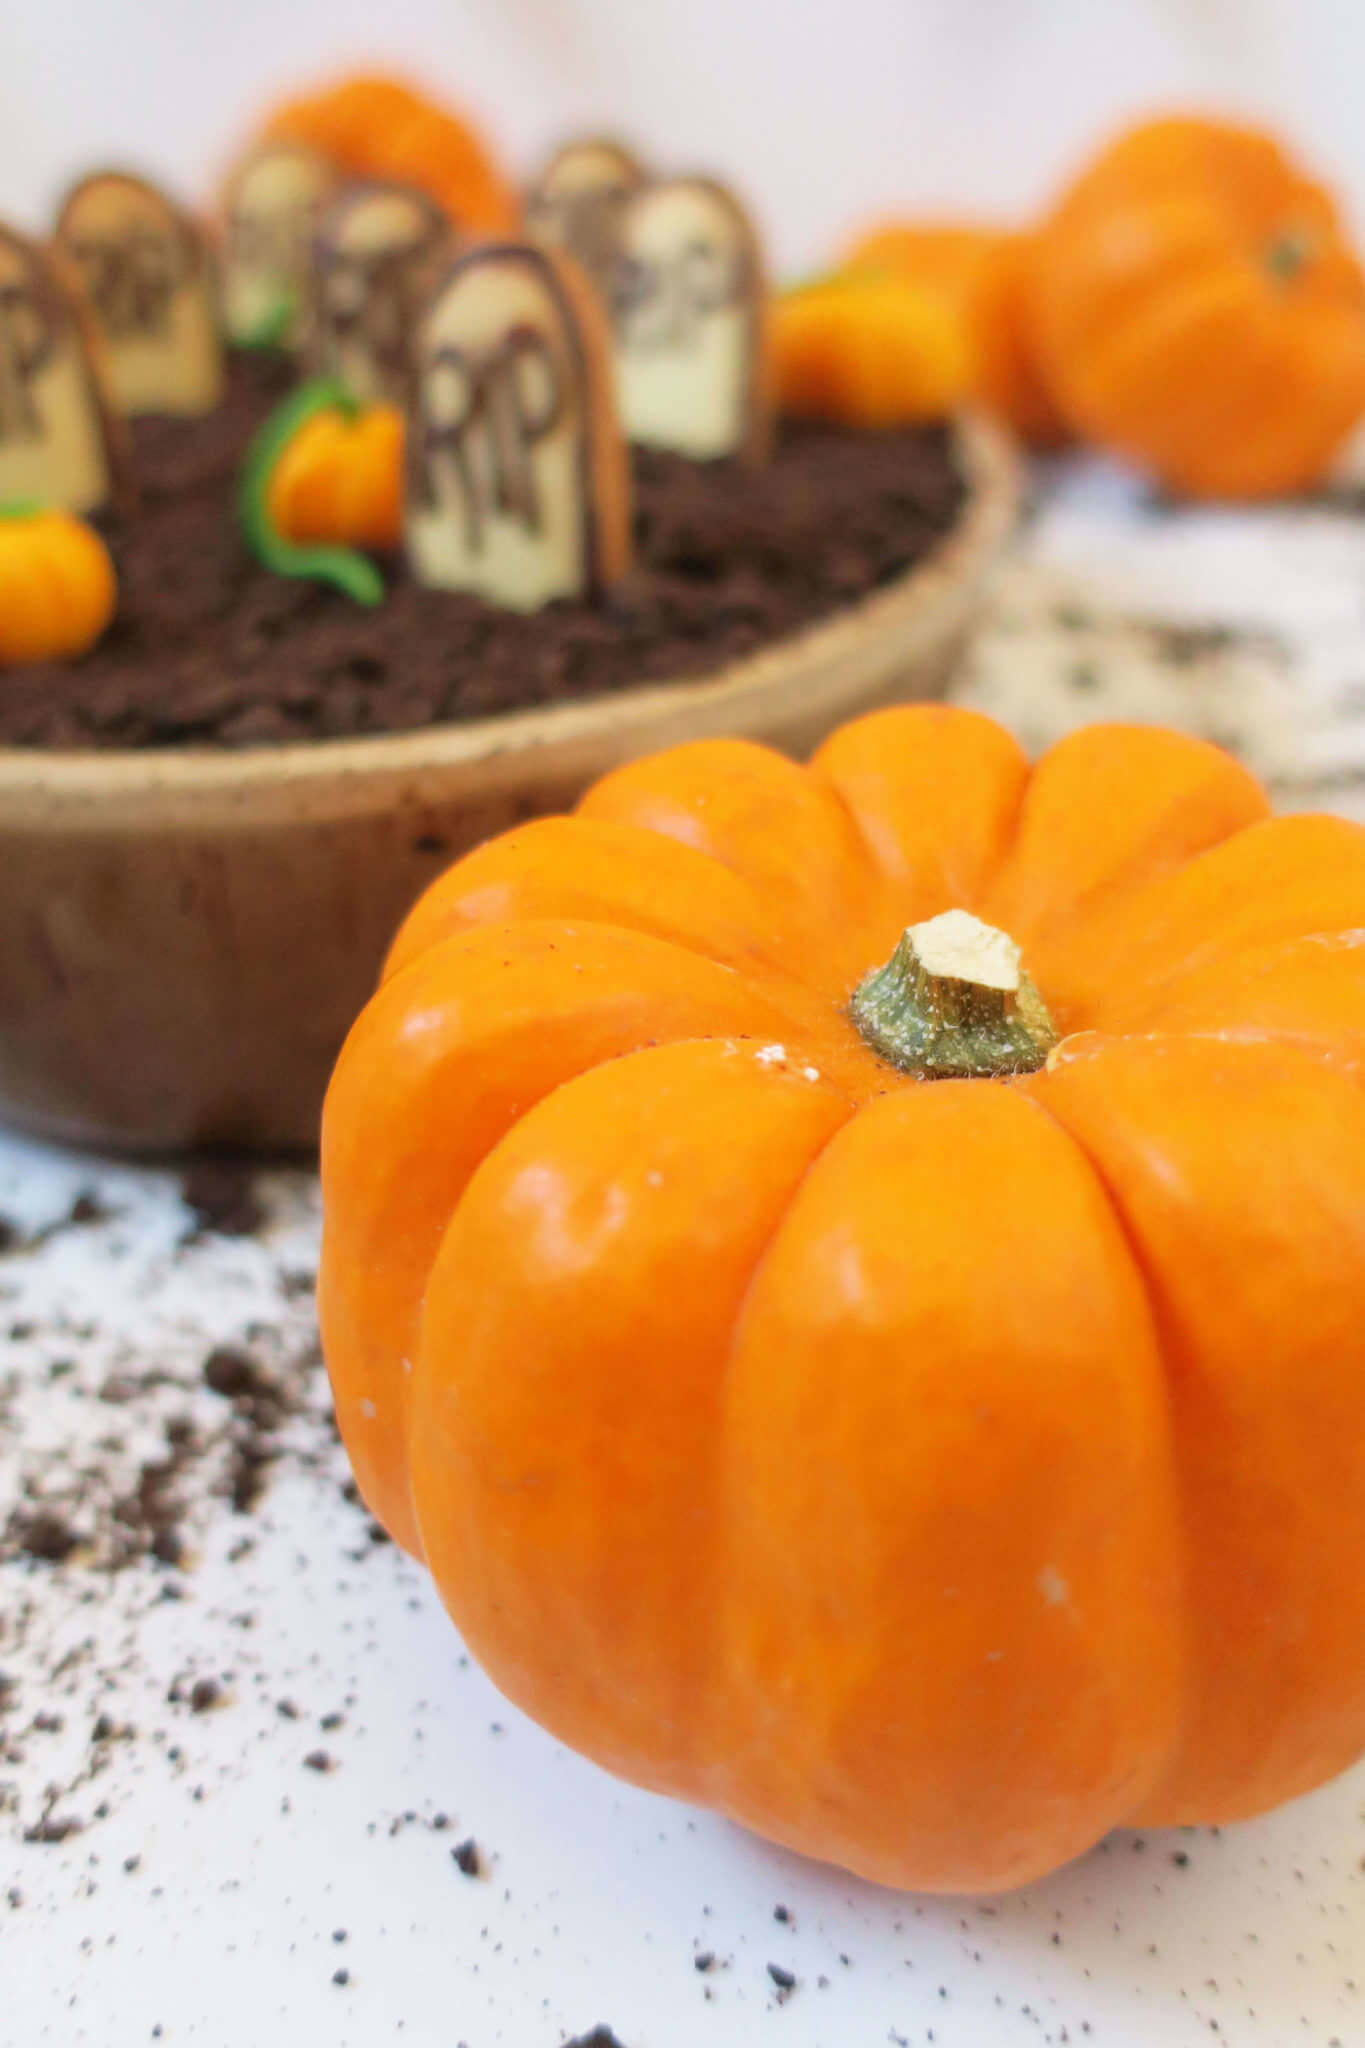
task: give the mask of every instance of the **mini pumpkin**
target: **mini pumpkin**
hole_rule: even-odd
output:
[[[1339,1772],[1365,1746],[1365,1404],[1360,1367],[1365,1278],[1365,830],[1330,817],[1270,817],[1258,784],[1214,747],[1154,729],[1091,726],[1029,765],[1005,731],[966,710],[883,710],[835,732],[806,768],[740,739],[692,744],[611,773],[568,816],[527,824],[467,855],[414,908],[336,1067],[324,1115],[320,1312],[339,1420],[365,1499],[399,1541],[428,1564],[450,1612],[498,1686],[563,1740],[638,1783],[715,1806],[784,1843],[893,1885],[964,1892],[1019,1884],[1081,1852],[1116,1824],[1218,1823],[1256,1813]]]
[[[854,240],[842,262],[843,270],[897,277],[939,295],[955,308],[970,338],[975,367],[974,392],[984,406],[1033,446],[1054,447],[1066,439],[1066,428],[1048,392],[1035,357],[1027,316],[1027,293],[1037,251],[1033,234],[964,224],[903,221],[885,223]]]
[[[98,641],[113,616],[117,598],[116,575],[104,541],[86,522],[68,512],[19,506],[0,508],[0,665],[73,658]]]
[[[1365,407],[1365,279],[1328,192],[1305,176],[1269,135],[1222,121],[1168,117],[1117,138],[1076,180],[1039,231],[1028,302],[1034,346],[1050,391],[1076,432],[1148,467],[1171,489],[1196,497],[1260,498],[1298,490],[1316,483]]]
[[[777,405],[788,416],[835,420],[858,428],[887,429],[943,415],[964,401],[972,384],[973,364],[968,337],[954,309],[937,296],[896,278],[852,276],[834,278],[792,291],[775,304],[771,326]]]
[[[321,92],[295,97],[278,106],[266,121],[266,135],[307,144],[356,177],[394,180],[426,190],[461,226],[480,234],[515,232],[519,211],[515,194],[470,123],[401,80],[374,72],[348,75]]]
[[[270,473],[267,494],[270,515],[278,532],[298,543],[332,542],[384,553],[396,549],[401,538],[404,426],[401,411],[390,404],[351,405],[334,401],[313,412],[285,444]]]
[[[402,418],[393,407],[361,407],[338,378],[316,378],[298,387],[261,426],[248,449],[239,490],[239,514],[244,538],[262,564],[278,575],[326,582],[365,606],[378,604],[384,596],[383,576],[360,549],[393,545],[401,512],[392,501],[401,495]]]

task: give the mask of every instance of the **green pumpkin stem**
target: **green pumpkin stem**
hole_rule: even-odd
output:
[[[258,431],[248,449],[240,485],[239,514],[245,538],[254,555],[274,574],[329,583],[361,605],[378,605],[386,594],[383,579],[373,562],[357,550],[336,545],[304,545],[289,540],[274,526],[268,506],[272,473],[287,447],[307,422],[323,411],[339,411],[345,418],[354,418],[360,409],[350,391],[336,378],[317,378],[302,385],[283,402]]]
[[[867,1046],[899,1071],[922,1078],[992,1078],[1031,1072],[1042,1066],[1058,1037],[1039,994],[1019,966],[1019,949],[1005,933],[957,909],[906,929],[886,965],[872,971],[857,987],[850,1002],[851,1019]]]

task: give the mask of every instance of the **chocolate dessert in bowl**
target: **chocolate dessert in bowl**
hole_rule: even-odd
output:
[[[651,177],[628,153],[595,140],[559,153],[531,193],[517,233],[462,235],[428,191],[338,166],[305,135],[268,137],[238,167],[212,239],[157,190],[119,173],[85,179],[62,207],[49,245],[0,232],[0,507],[0,859],[0,1118],[54,1136],[127,1148],[311,1146],[328,1070],[402,914],[436,872],[484,836],[572,802],[607,767],[667,744],[729,732],[802,753],[856,710],[942,689],[1014,512],[1013,460],[998,431],[970,417],[875,432],[773,418],[759,244],[739,202],[711,180]]]

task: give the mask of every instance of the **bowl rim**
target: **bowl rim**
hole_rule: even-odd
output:
[[[745,711],[803,673],[828,670],[891,628],[910,659],[917,638],[932,639],[955,595],[965,604],[1014,529],[1021,493],[1020,461],[1009,433],[986,415],[967,409],[951,421],[969,488],[959,517],[923,558],[892,583],[706,676],[673,679],[596,696],[394,733],[307,740],[237,749],[198,747],[63,750],[0,747],[0,821],[54,824],[113,805],[154,826],[162,804],[225,802],[228,812],[238,811],[254,792],[287,784],[298,794],[309,785],[380,776],[387,782],[585,743],[608,731],[624,736],[664,724],[679,712],[732,713],[741,727]]]

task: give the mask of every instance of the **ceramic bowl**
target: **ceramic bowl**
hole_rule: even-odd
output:
[[[534,815],[567,807],[596,776],[628,758],[697,737],[738,733],[804,755],[837,723],[878,704],[940,695],[971,629],[985,580],[1013,527],[1019,494],[1015,457],[1003,435],[969,417],[956,428],[970,490],[956,525],[926,560],[896,583],[806,631],[706,678],[399,735],[313,742],[247,751],[194,750],[76,753],[0,750],[0,1119],[48,1137],[128,1151],[311,1148],[329,1070],[404,911],[436,873],[476,841]]]

